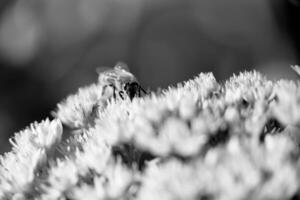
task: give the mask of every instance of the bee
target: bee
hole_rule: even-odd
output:
[[[119,62],[111,69],[107,69],[103,72],[103,68],[97,68],[97,70],[96,70],[99,75],[98,80],[99,84],[103,85],[105,87],[111,87],[113,90],[113,96],[115,99],[118,94],[123,100],[125,97],[126,94],[130,99],[131,100],[135,97],[142,97],[142,92],[147,95],[147,93],[140,85],[136,78],[129,70],[126,64]]]

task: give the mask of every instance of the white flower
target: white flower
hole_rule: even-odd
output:
[[[211,73],[201,74],[193,79],[169,88],[158,94],[153,93],[142,98],[124,99],[111,99],[114,91],[107,90],[103,91],[103,86],[95,84],[79,90],[77,94],[71,96],[58,105],[58,111],[54,114],[57,118],[51,121],[47,119],[39,123],[34,123],[28,128],[16,134],[12,140],[13,150],[0,158],[0,199],[24,199],[31,192],[34,198],[54,200],[63,199],[127,199],[146,200],[161,199],[165,200],[182,199],[186,200],[201,199],[288,199],[299,190],[299,144],[298,137],[300,117],[299,104],[300,100],[299,83],[281,81],[274,84],[254,71],[232,76],[224,85],[219,85]],[[72,132],[77,130],[80,134],[73,134],[66,141],[66,151],[56,156],[52,151],[60,143],[63,131],[61,122],[70,127]],[[275,119],[288,127],[280,131],[276,129],[266,132],[270,120]],[[149,153],[154,159],[138,160],[143,153]],[[122,156],[117,157],[115,149],[120,149]]]
[[[105,189],[107,198],[110,199],[114,199],[119,198],[125,195],[129,187],[133,180],[133,172],[125,167],[118,160],[118,162],[108,165],[103,175],[107,178],[108,182],[104,184]],[[99,183],[103,186],[103,184],[100,180],[100,183],[98,178],[95,182],[96,188],[100,186]]]
[[[97,114],[98,110],[102,110],[106,107],[109,97],[102,94],[103,86],[94,84],[84,88],[80,88],[77,94],[69,96],[68,98],[61,103],[58,104],[58,110],[53,113],[55,117],[59,118],[63,123],[73,128],[85,128],[93,124]]]
[[[50,122],[47,118],[46,120],[42,122],[39,124],[32,124],[31,127],[32,134],[34,134],[33,143],[39,147],[44,148],[47,150],[49,150],[54,146],[58,144],[61,140],[63,130],[62,129],[62,125],[60,121],[61,120],[56,119]]]
[[[43,167],[47,160],[47,156],[49,152],[54,150],[53,147],[59,143],[61,138],[62,132],[62,126],[59,120],[50,121],[47,119],[39,123],[35,123],[31,124],[31,126],[20,132],[15,134],[15,137],[10,140],[13,146],[13,151],[9,153],[5,154],[5,156],[1,158],[1,165],[0,170],[3,175],[1,176],[0,187],[7,193],[19,193],[26,192],[31,189],[31,185],[34,181],[36,175],[36,171]]]
[[[297,171],[295,167],[289,164],[286,164],[277,169],[265,183],[259,189],[255,197],[253,198],[262,200],[267,199],[290,199],[293,195],[297,193],[299,189],[299,181]]]
[[[276,136],[267,135],[265,139],[265,155],[264,162],[262,161],[261,163],[265,163],[268,168],[271,169],[276,172],[276,170],[280,169],[281,167],[285,163],[291,162],[291,155],[297,151],[297,144],[292,141],[291,138],[286,135],[274,135]]]
[[[93,182],[89,185],[82,183],[73,187],[68,190],[68,196],[69,196],[75,199],[82,199],[83,197],[89,199],[122,199],[129,195],[129,190],[134,179],[133,175],[133,171],[124,167],[119,161],[115,162],[114,161],[110,161],[103,171],[97,175],[93,177]]]
[[[227,149],[219,149],[219,156],[217,161],[214,166],[216,175],[218,178],[216,183],[219,187],[221,194],[220,199],[242,199],[246,198],[250,193],[258,187],[260,187],[261,177],[261,173],[259,168],[257,168],[251,158],[243,148],[240,143],[238,139],[235,137],[228,142]]]
[[[248,72],[240,73],[238,76],[234,75],[225,83],[225,101],[230,104],[232,104],[237,103],[243,100],[244,100],[251,104],[255,103],[256,100],[261,99],[268,99],[272,93],[273,83],[269,81],[259,73],[255,71],[251,71],[253,72]]]
[[[14,151],[18,152],[19,151],[23,152],[28,150],[25,149],[27,148],[31,149],[33,145],[36,148],[44,148],[48,150],[50,150],[52,147],[60,142],[62,134],[62,126],[60,121],[58,120],[49,121],[49,119],[47,119],[39,123],[36,122],[31,124],[30,127],[26,128],[26,129],[15,134],[15,137],[10,140],[14,148]]]
[[[185,156],[189,156],[197,154],[200,150],[203,145],[206,141],[206,139],[205,135],[200,133],[198,134],[193,134],[189,129],[186,123],[183,121],[176,118],[170,117],[170,118],[166,120],[159,131],[158,143],[159,142],[163,142],[165,146],[169,146],[171,152],[174,151],[174,153]]]
[[[225,112],[224,115],[224,119],[229,122],[232,123],[238,123],[240,119],[239,113],[237,109],[232,107],[228,107]]]
[[[77,152],[76,155],[75,162],[77,163],[77,167],[80,174],[84,174],[88,172],[91,169],[98,173],[102,173],[111,157],[111,150],[109,147],[103,140],[101,142],[101,136],[98,140],[96,137],[91,137],[83,146],[83,151]]]
[[[95,186],[86,184],[81,184],[83,185],[72,188],[69,195],[72,199],[77,200],[81,200],[85,199],[92,200],[100,200],[104,199],[105,195],[105,190],[104,192],[102,188],[97,187],[97,189],[96,190]]]
[[[192,119],[195,115],[197,111],[197,107],[195,99],[194,100],[192,96],[186,96],[186,97],[182,99],[182,100],[179,104],[179,114],[182,119],[188,120]]]
[[[8,153],[3,157],[1,157],[0,176],[0,191],[7,194],[21,193],[26,192],[31,189],[32,185],[31,185],[35,177],[35,172],[37,168],[40,164],[45,162],[46,157],[45,150],[41,149],[36,149],[31,152],[21,153],[17,154],[13,153]]]
[[[290,124],[300,126],[300,88],[299,83],[300,82],[296,83],[292,81],[287,81],[281,80],[275,85],[274,90],[274,95],[275,95],[277,99],[276,101],[272,103],[271,108],[272,114],[282,123],[286,125]]]
[[[56,166],[51,167],[49,171],[49,176],[47,179],[47,184],[41,186],[44,191],[45,191],[42,196],[42,199],[49,200],[47,199],[52,200],[59,199],[65,196],[77,183],[79,179],[79,174],[78,169],[74,162],[71,160],[60,160],[62,161],[58,161]]]
[[[159,165],[152,165],[147,168],[146,173],[142,179],[143,186],[140,190],[138,195],[138,199],[143,200],[162,199],[166,200],[179,199],[197,199],[202,196],[206,196],[213,197],[213,192],[217,190],[214,186],[214,182],[215,178],[212,170],[207,167],[201,163],[194,165],[191,163],[190,165],[186,165],[176,160],[171,160],[166,163]]]

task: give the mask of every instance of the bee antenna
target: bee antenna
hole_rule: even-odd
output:
[[[103,73],[104,72],[113,69],[111,67],[101,66],[96,68],[96,73],[99,74]]]
[[[297,65],[295,65],[293,66],[290,67],[295,71],[293,72],[296,72],[299,77],[300,75],[300,67]]]

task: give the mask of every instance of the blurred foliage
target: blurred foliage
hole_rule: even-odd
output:
[[[31,121],[44,118],[60,99],[80,86],[93,82],[96,78],[95,68],[99,66],[112,66],[118,61],[125,61],[137,76],[144,87],[156,88],[163,87],[186,79],[202,71],[213,71],[217,78],[223,80],[235,71],[242,69],[258,68],[271,78],[293,78],[287,67],[298,62],[299,58],[299,0],[254,0],[250,1],[242,0],[203,0],[199,1],[149,0],[42,0],[38,1],[2,0],[0,6],[0,96],[0,128],[1,138],[5,138],[9,134],[22,128]],[[0,145],[0,151],[8,150],[6,144]]]

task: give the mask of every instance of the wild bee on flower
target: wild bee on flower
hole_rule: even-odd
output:
[[[135,97],[142,97],[142,92],[147,95],[147,93],[140,85],[136,78],[129,70],[126,64],[120,62],[115,65],[115,67],[111,69],[107,69],[103,71],[104,67],[97,68],[97,70],[96,70],[99,75],[98,81],[101,86],[102,84],[105,88],[103,89],[104,93],[107,87],[111,87],[113,90],[113,96],[115,99],[117,94],[122,99],[126,98],[125,97],[126,94],[130,99],[131,100]]]

